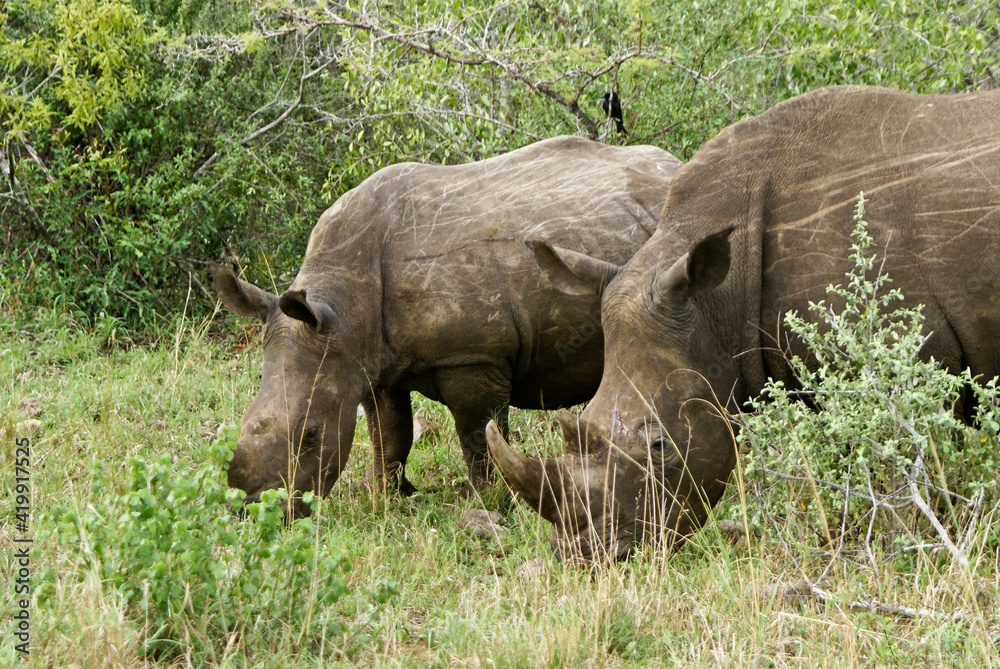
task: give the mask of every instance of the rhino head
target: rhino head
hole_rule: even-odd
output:
[[[605,336],[605,364],[600,389],[579,418],[563,411],[558,415],[566,445],[565,456],[543,460],[520,455],[511,448],[494,425],[488,425],[487,436],[491,454],[508,484],[554,526],[551,543],[558,557],[564,560],[602,561],[626,558],[639,543],[673,546],[696,529],[722,494],[736,459],[733,432],[723,407],[737,379],[733,364],[715,333],[719,306],[712,298],[713,290],[726,278],[730,263],[728,230],[704,239],[677,258],[678,240],[653,237],[623,269],[597,262],[584,263],[578,255],[536,246],[535,256],[554,284],[566,291],[588,288],[602,292],[602,320]]]
[[[348,328],[331,305],[332,300],[311,294],[317,290],[296,288],[277,296],[239,279],[229,268],[211,265],[215,286],[221,301],[234,313],[263,320],[264,357],[260,388],[243,419],[237,447],[228,470],[228,485],[247,492],[246,503],[257,501],[264,490],[286,487],[292,494],[286,510],[297,517],[309,512],[298,493],[312,490],[321,495],[330,490],[344,468],[352,446],[358,406],[369,386],[363,358],[364,344],[357,341],[360,328]]]

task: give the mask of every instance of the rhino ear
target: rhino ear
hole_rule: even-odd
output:
[[[307,299],[305,290],[288,290],[278,298],[278,305],[280,309],[286,316],[303,322],[320,334],[329,334],[334,331],[337,319],[332,309],[326,304],[316,301],[312,301]]]
[[[276,296],[238,278],[232,270],[224,266],[209,262],[209,268],[212,275],[215,288],[222,303],[232,312],[244,316],[266,320],[278,299]]]
[[[596,259],[581,253],[555,247],[542,240],[525,240],[525,244],[532,250],[539,266],[550,281],[558,290],[571,295],[583,295],[592,294],[601,295],[608,284],[622,269],[617,265]]]
[[[660,299],[683,300],[698,294],[709,291],[722,283],[728,274],[731,262],[729,237],[734,228],[730,227],[720,232],[710,235],[697,242],[691,250],[680,258],[668,269],[660,273],[656,280],[656,296]]]

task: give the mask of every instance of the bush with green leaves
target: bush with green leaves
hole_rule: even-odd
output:
[[[178,646],[192,644],[195,651],[210,651],[234,633],[263,639],[283,634],[285,630],[310,641],[341,632],[330,608],[347,590],[345,574],[351,566],[344,550],[325,545],[315,522],[307,517],[287,524],[281,507],[288,494],[283,489],[264,492],[260,503],[247,505],[251,522],[238,522],[231,508],[242,504],[243,492],[226,487],[224,466],[232,456],[231,444],[221,439],[211,448],[207,464],[197,467],[185,462],[174,464],[168,453],[150,463],[136,458],[130,459],[131,482],[128,491],[83,509],[55,508],[46,522],[61,545],[74,547],[79,578],[94,572],[121,597],[134,623],[144,629],[146,653],[170,656]],[[94,494],[100,497],[106,478],[95,463]],[[396,592],[391,583],[379,586],[382,602]],[[306,501],[319,513],[322,502],[308,493]],[[46,587],[41,586],[39,604],[44,608]],[[43,583],[54,578],[52,573],[42,576]]]
[[[0,283],[12,288],[0,296],[0,310],[31,313],[62,298],[82,323],[117,317],[128,328],[144,329],[181,310],[205,316],[214,304],[203,262],[223,260],[239,264],[255,283],[283,290],[298,266],[311,228],[327,205],[379,168],[406,160],[451,163],[484,159],[551,135],[583,134],[612,143],[655,144],[685,159],[723,127],[796,94],[828,84],[874,84],[935,94],[995,87],[1000,50],[995,34],[1000,8],[985,0],[912,0],[908,2],[788,0],[669,3],[646,0],[591,0],[563,3],[426,0],[414,8],[405,3],[358,3],[341,0],[7,0],[0,10],[0,176]],[[614,133],[600,102],[612,88],[621,97],[628,134]]]
[[[925,342],[922,307],[901,308],[902,292],[890,288],[891,278],[875,268],[877,258],[864,218],[864,197],[858,197],[851,257],[854,263],[846,285],[828,286],[829,302],[845,305],[837,310],[825,301],[809,305],[813,320],[791,311],[783,319],[789,333],[806,344],[811,360],[794,355],[787,359],[799,383],[794,389],[772,379],[753,403],[754,413],[744,416],[740,442],[749,449],[744,476],[760,504],[751,506],[752,520],[785,539],[813,538],[830,550],[863,552],[865,561],[874,562],[877,555],[906,553],[918,549],[943,548],[959,565],[967,563],[972,536],[984,536],[995,544],[998,538],[995,526],[984,534],[972,532],[998,500],[997,466],[1000,461],[1000,399],[996,378],[985,382],[967,372],[951,373],[919,355]],[[958,407],[975,397],[974,425],[967,426],[956,415]]]
[[[327,203],[319,196],[331,155],[339,152],[339,137],[307,123],[272,126],[282,139],[270,148],[249,145],[249,135],[265,143],[276,136],[260,130],[275,122],[304,38],[296,34],[254,38],[254,4],[246,0],[149,2],[136,0],[10,0],[0,14],[0,216],[6,224],[0,230],[0,281],[12,288],[2,298],[9,310],[28,312],[62,299],[85,324],[102,319],[101,313],[119,318],[130,328],[149,330],[183,309],[204,316],[215,302],[207,289],[204,261],[227,256],[252,266],[251,279],[262,283],[296,266],[313,223]],[[326,91],[310,90],[310,101],[331,108]],[[309,47],[323,50],[322,36],[312,36]]]

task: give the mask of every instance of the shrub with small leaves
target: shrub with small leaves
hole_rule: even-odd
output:
[[[231,444],[222,438],[211,447],[208,462],[199,467],[186,462],[174,463],[168,453],[151,463],[135,458],[130,461],[131,482],[127,493],[105,497],[103,502],[80,511],[63,507],[53,510],[49,522],[62,545],[75,546],[79,576],[96,569],[103,581],[119,592],[137,624],[146,624],[146,652],[169,655],[177,644],[187,642],[205,648],[225,641],[233,631],[264,638],[290,629],[306,638],[340,632],[340,626],[330,620],[329,607],[348,591],[344,574],[351,567],[344,552],[323,545],[315,523],[307,517],[288,524],[281,508],[288,492],[278,489],[262,494],[260,503],[247,506],[253,522],[239,522],[230,509],[242,503],[243,492],[226,487],[224,467],[232,455]],[[107,480],[96,462],[94,483],[95,495],[100,496]],[[321,500],[310,495],[306,502],[321,513]]]
[[[918,549],[943,548],[959,565],[967,562],[973,529],[998,497],[997,465],[1000,458],[1000,406],[996,378],[984,383],[965,370],[955,375],[919,355],[926,341],[921,306],[892,308],[904,297],[898,289],[887,289],[892,279],[875,268],[876,257],[864,217],[863,194],[856,207],[851,258],[855,268],[847,274],[848,283],[827,288],[831,301],[845,306],[839,311],[824,301],[809,305],[813,321],[790,311],[784,321],[789,333],[805,343],[812,359],[788,358],[799,385],[791,389],[779,381],[769,381],[744,422],[739,439],[749,452],[744,476],[759,502],[750,519],[785,538],[816,537],[824,547],[844,551],[863,551],[867,562],[874,562],[877,554],[900,554]],[[956,417],[956,407],[974,397],[976,406],[973,424],[969,427]]]

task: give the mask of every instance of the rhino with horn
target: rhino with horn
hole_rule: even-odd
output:
[[[736,123],[705,144],[672,179],[657,231],[625,266],[596,282],[574,271],[581,259],[567,260],[557,247],[535,255],[544,271],[558,275],[555,285],[588,284],[602,293],[602,327],[605,334],[604,369],[599,389],[578,420],[562,417],[568,453],[542,462],[514,454],[496,429],[488,430],[489,448],[509,484],[555,526],[554,542],[561,557],[625,557],[641,542],[671,544],[695,530],[721,496],[737,457],[728,415],[759,394],[769,378],[795,384],[795,377],[776,341],[787,342],[792,354],[811,360],[802,343],[779,330],[786,311],[803,313],[851,268],[852,211],[859,191],[868,195],[868,232],[884,254],[884,271],[905,296],[904,306],[924,305],[926,342],[920,353],[954,372],[967,369],[988,379],[1000,375],[1000,282],[995,279],[1000,237],[1000,91],[928,96],[871,87],[829,87],[783,102],[759,116]]]

